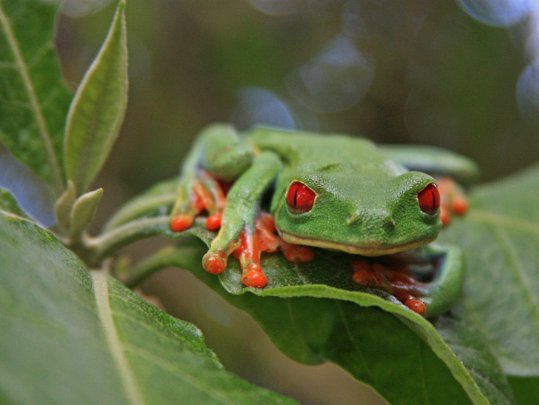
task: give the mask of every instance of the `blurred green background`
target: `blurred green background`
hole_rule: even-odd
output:
[[[378,142],[433,144],[467,154],[479,163],[485,182],[515,171],[539,160],[539,48],[539,6],[532,0],[153,0],[129,0],[127,8],[130,58],[130,92],[128,112],[120,138],[107,165],[97,183],[105,187],[104,205],[99,213],[101,223],[119,205],[156,182],[176,175],[194,137],[207,123],[229,120],[242,130],[259,123],[323,132],[335,132],[366,136]],[[277,352],[254,322],[231,307],[185,272],[170,268],[143,284],[144,292],[158,297],[168,312],[197,324],[226,367],[244,378],[293,397],[307,404],[385,403],[374,391],[352,380],[346,373],[330,365],[310,367],[298,365]],[[70,0],[65,3],[59,20],[57,44],[67,80],[75,88],[103,39],[114,8],[108,0]],[[130,249],[138,257],[155,249],[163,241],[150,241]]]

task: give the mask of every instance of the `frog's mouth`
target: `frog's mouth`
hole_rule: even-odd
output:
[[[407,243],[390,245],[373,244],[368,246],[363,246],[351,244],[345,244],[337,242],[303,237],[298,236],[282,231],[278,231],[281,237],[286,243],[336,250],[351,254],[373,257],[376,256],[390,255],[418,248],[432,242],[436,237],[436,235],[429,239],[424,239],[419,241],[415,240]]]

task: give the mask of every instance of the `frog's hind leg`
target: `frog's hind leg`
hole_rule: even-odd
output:
[[[389,159],[399,163],[409,170],[414,170],[424,172],[436,177],[442,177],[447,176],[453,178],[459,183],[467,186],[476,182],[479,176],[479,170],[475,162],[464,156],[442,148],[430,146],[416,145],[380,145],[379,148]]]
[[[177,199],[171,214],[170,227],[172,231],[179,232],[189,228],[193,224],[195,217],[202,213],[202,211],[206,211],[208,215],[206,222],[206,228],[213,231],[218,230],[220,226],[222,213],[225,203],[225,194],[221,186],[217,180],[207,172],[202,170],[198,170],[195,176],[182,178],[180,185]]]
[[[476,181],[479,176],[479,171],[477,165],[469,159],[456,153],[438,147],[397,145],[383,145],[379,147],[388,158],[401,164],[410,170],[415,170],[427,173],[435,177],[441,195],[440,210],[440,218],[444,226],[448,225],[454,215],[462,215],[466,213],[468,208],[468,200],[459,184],[468,185]]]
[[[392,264],[391,265],[361,258],[354,261],[352,265],[353,271],[352,279],[355,283],[366,287],[380,289],[385,291],[392,295],[409,308],[422,316],[426,311],[426,306],[421,297],[424,293],[424,288],[423,284],[417,281],[410,275],[405,266]]]
[[[436,180],[440,194],[440,219],[443,225],[446,226],[451,222],[453,215],[464,215],[468,210],[469,205],[468,200],[462,188],[449,177],[442,177],[436,179]]]
[[[170,229],[174,232],[181,232],[191,227],[195,218],[204,208],[202,200],[195,190],[199,184],[196,174],[196,170],[191,173],[183,173],[178,189],[176,200],[170,216]]]
[[[239,250],[237,254],[242,268],[242,282],[247,286],[260,288],[264,287],[267,281],[260,265],[260,245],[259,236],[256,231],[256,221],[259,214],[260,202],[265,191],[274,180],[281,168],[281,163],[278,157],[270,152],[263,152],[255,158],[250,168],[238,178],[231,188],[227,196],[226,205],[224,209],[222,225],[217,236],[212,242],[210,248],[203,258],[203,266],[205,270],[213,274],[218,274],[226,270],[228,257],[232,252]]]
[[[456,247],[443,248],[435,245],[430,245],[415,256],[387,259],[371,259],[361,258],[354,261],[353,268],[354,272],[352,278],[354,282],[365,287],[381,289],[392,295],[409,308],[418,314],[428,317],[433,317],[446,312],[459,296],[462,287],[464,276],[463,258],[460,250]],[[417,271],[413,271],[414,267],[422,270],[423,276],[429,276],[425,279],[417,279]]]
[[[244,144],[235,130],[231,126],[218,124],[208,127],[201,133],[183,166],[176,201],[171,213],[170,229],[176,232],[180,232],[191,227],[196,216],[204,210],[209,214],[205,226],[210,230],[215,230],[219,229],[225,202],[225,193],[219,180],[227,182],[236,178],[250,165],[253,157],[253,150]]]
[[[427,307],[426,316],[431,317],[437,316],[449,310],[450,308],[458,298],[461,292],[464,280],[464,260],[462,252],[459,247],[454,246],[444,247],[432,244],[426,248],[432,256],[437,257],[438,267],[434,279],[426,287],[425,295],[422,299]]]

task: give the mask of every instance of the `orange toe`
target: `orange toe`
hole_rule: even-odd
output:
[[[222,214],[223,213],[219,211],[210,216],[206,219],[206,228],[211,231],[217,231],[221,226]]]
[[[171,219],[169,224],[170,228],[171,231],[176,232],[181,232],[186,230],[192,226],[193,222],[193,218],[189,216],[185,215],[180,215],[176,217]]]
[[[205,270],[209,273],[214,274],[218,274],[222,273],[226,269],[227,263],[227,256],[223,253],[212,253],[204,256],[203,261],[203,266]]]
[[[418,299],[412,298],[408,298],[404,303],[408,308],[417,313],[421,315],[423,315],[424,314],[426,310],[426,306],[424,302]]]
[[[242,277],[242,282],[245,286],[249,287],[258,288],[264,288],[267,283],[267,279],[265,275],[258,264],[253,263],[247,267],[247,271]]]

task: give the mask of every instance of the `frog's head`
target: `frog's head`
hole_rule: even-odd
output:
[[[416,248],[435,239],[441,228],[438,212],[440,197],[433,178],[426,174],[418,172],[403,172],[396,174],[381,173],[377,170],[356,170],[352,167],[345,168],[341,167],[337,170],[305,170],[291,174],[283,173],[278,183],[273,203],[276,226],[284,240],[291,243],[339,250],[354,254],[369,256],[376,256],[395,253]]]

